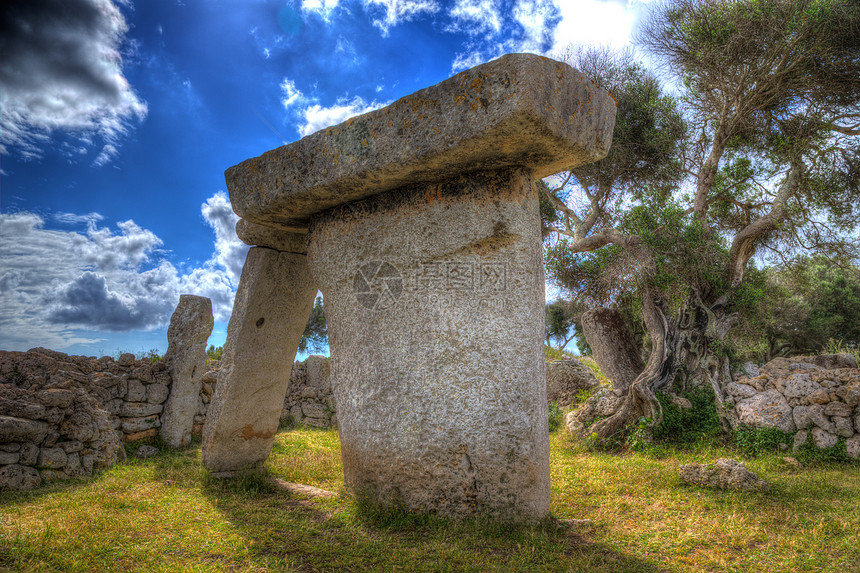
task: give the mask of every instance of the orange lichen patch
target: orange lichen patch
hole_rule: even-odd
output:
[[[241,438],[245,440],[256,439],[264,439],[271,438],[276,433],[273,431],[256,431],[251,423],[242,428]]]
[[[478,76],[470,85],[470,89],[477,91],[481,90],[481,89],[483,85],[483,78],[479,77]]]
[[[428,204],[432,204],[436,201],[442,201],[442,191],[440,185],[433,185],[428,187],[424,194],[424,197]]]

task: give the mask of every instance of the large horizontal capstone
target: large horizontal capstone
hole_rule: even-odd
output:
[[[300,232],[306,230],[309,216],[335,206],[412,184],[439,181],[468,172],[521,166],[541,178],[577,165],[593,162],[605,156],[609,150],[617,105],[608,92],[566,64],[532,54],[511,54],[471,69],[401,99],[384,108],[354,118],[229,168],[225,174],[233,209],[241,217],[255,223]]]

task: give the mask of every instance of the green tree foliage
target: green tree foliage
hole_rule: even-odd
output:
[[[751,286],[760,290],[756,305],[744,306],[738,328],[734,329],[731,339],[745,358],[760,361],[766,361],[779,355],[813,354],[823,352],[832,341],[840,343],[848,350],[860,349],[860,268],[855,266],[846,268],[835,265],[825,256],[801,258],[789,266],[781,266],[748,272]]]
[[[575,302],[558,300],[551,303],[547,303],[545,307],[545,342],[549,347],[554,340],[558,349],[564,349],[570,341],[574,339],[579,331],[577,320],[582,310]]]
[[[207,358],[211,360],[215,360],[220,361],[223,355],[223,348],[224,347],[220,346],[216,348],[214,345],[210,345],[206,352],[207,354]]]
[[[322,297],[317,297],[314,306],[299,343],[298,351],[302,352],[323,352],[327,348],[328,336]]]
[[[611,73],[587,69],[594,56],[572,62],[611,91],[620,104],[613,148],[618,152],[586,169],[576,168],[543,190],[558,214],[543,217],[558,240],[549,239],[547,273],[572,293],[582,288],[594,300],[614,302],[637,295],[652,357],[617,414],[596,423],[590,431],[607,436],[643,417],[659,425],[663,413],[654,392],[711,386],[719,403],[729,376],[726,336],[738,319],[739,303],[752,304],[767,293],[745,278],[749,262],[757,252],[788,264],[802,250],[825,253],[845,265],[858,257],[856,227],[860,221],[860,148],[856,140],[860,132],[860,4],[854,0],[676,0],[657,5],[639,39],[681,88],[681,105],[661,92],[659,84],[638,67],[625,65],[625,57],[603,59]]]

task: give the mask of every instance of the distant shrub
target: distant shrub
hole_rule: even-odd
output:
[[[654,439],[661,442],[684,443],[693,443],[702,439],[719,435],[722,431],[713,393],[709,388],[703,388],[682,395],[691,402],[693,408],[685,409],[671,402],[671,395],[657,392],[657,397],[661,405],[663,413],[663,422],[653,431]]]
[[[736,448],[746,455],[752,457],[767,453],[775,452],[780,449],[780,444],[791,445],[793,442],[793,434],[789,432],[785,432],[776,428],[741,428],[734,432],[732,436],[732,440]]]
[[[549,433],[555,432],[562,424],[564,414],[556,402],[549,403]]]

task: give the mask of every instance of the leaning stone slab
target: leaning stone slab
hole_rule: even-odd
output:
[[[241,277],[229,325],[218,382],[207,412],[207,419],[203,429],[203,465],[217,474],[227,475],[259,466],[270,453],[285,398],[297,347],[312,308],[317,289],[311,277],[304,255],[280,252],[269,248],[252,247],[248,253]]]
[[[615,102],[604,89],[566,64],[531,54],[511,54],[460,73],[438,84],[405,97],[386,107],[351,119],[228,169],[225,174],[233,208],[239,216],[252,222],[301,232],[308,228],[308,217],[325,209],[408,185],[439,181],[469,172],[517,167],[526,169],[536,178],[545,177],[573,166],[593,162],[605,156],[610,146],[616,111]]]
[[[169,346],[165,357],[172,380],[170,391],[161,419],[161,437],[170,446],[176,448],[190,444],[194,416],[197,411],[203,376],[206,371],[206,344],[214,325],[211,300],[207,298],[193,295],[181,295],[179,303],[171,318],[167,334]]]

